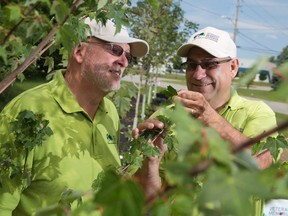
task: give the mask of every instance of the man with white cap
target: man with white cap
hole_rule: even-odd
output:
[[[177,54],[188,59],[183,64],[186,70],[186,83],[188,90],[180,90],[173,99],[181,102],[190,114],[201,121],[206,125],[215,129],[223,139],[228,141],[235,147],[245,142],[250,138],[258,135],[269,129],[277,126],[275,114],[270,107],[261,101],[256,101],[248,100],[238,95],[236,90],[231,87],[232,83],[232,79],[236,76],[238,70],[239,64],[236,53],[236,46],[228,33],[210,26],[199,31],[192,35],[188,42],[184,44],[178,49]],[[134,135],[138,135],[143,129],[150,128],[150,129],[162,127],[164,126],[157,120],[158,111],[132,131]],[[254,156],[258,164],[259,168],[263,169],[269,166],[272,162],[272,158],[269,151],[265,150]],[[256,215],[261,215],[261,203],[257,202],[255,207]]]
[[[177,95],[172,98],[175,100],[180,101],[191,115],[200,120],[206,125],[215,129],[223,139],[229,141],[235,147],[273,127],[277,126],[275,114],[268,105],[261,101],[256,101],[248,100],[238,95],[236,90],[231,87],[232,83],[232,79],[236,76],[239,65],[239,61],[236,54],[236,46],[228,32],[223,31],[212,27],[206,27],[192,35],[190,39],[178,49],[177,54],[188,59],[183,64],[186,70],[186,83],[188,90],[180,90]],[[272,158],[269,151],[265,150],[254,156],[260,168],[267,168],[272,162]],[[133,132],[137,135],[142,130],[149,126],[151,130],[155,124],[159,128],[159,121],[153,118],[158,115],[157,111],[152,117],[145,122],[141,123]]]
[[[221,136],[225,140],[229,141],[234,147],[243,143],[249,138],[254,137],[277,125],[276,121],[275,114],[268,105],[261,101],[252,101],[239,96],[235,90],[231,88],[232,80],[236,75],[239,67],[239,61],[236,54],[236,46],[228,32],[223,31],[212,27],[207,27],[192,35],[188,42],[180,47],[177,52],[179,56],[188,58],[184,64],[186,71],[186,82],[188,90],[180,90],[174,99],[180,101],[192,115],[199,119],[206,125],[214,128]],[[255,156],[257,162],[260,168],[266,168],[271,164],[272,158],[269,151],[265,151]]]
[[[200,120],[206,125],[214,128],[220,135],[225,140],[229,141],[234,147],[239,145],[249,139],[277,126],[275,114],[268,105],[261,101],[249,100],[239,96],[236,90],[231,87],[232,83],[232,79],[236,76],[240,62],[237,58],[236,46],[228,33],[224,31],[211,27],[206,27],[192,35],[188,42],[180,47],[177,52],[178,56],[188,58],[184,64],[186,71],[186,82],[188,90],[180,90],[174,99],[180,101],[193,116]],[[273,162],[269,150],[265,150],[253,156],[261,169],[267,168]],[[262,215],[262,207],[260,202],[257,202],[255,208],[255,215]]]
[[[1,114],[0,139],[1,144],[13,144],[9,140],[9,134],[13,132],[9,130],[9,123],[15,119],[22,110],[31,110],[36,114],[43,114],[53,132],[51,136],[47,137],[41,146],[37,146],[23,157],[19,155],[19,160],[25,168],[29,174],[26,185],[17,176],[11,179],[2,179],[0,190],[0,208],[1,216],[8,215],[31,215],[43,207],[55,204],[59,201],[63,192],[68,189],[85,191],[89,190],[100,172],[111,166],[118,167],[120,163],[118,151],[119,137],[119,117],[116,109],[112,102],[105,97],[109,92],[119,89],[121,78],[125,69],[131,61],[132,56],[139,57],[145,56],[149,49],[147,42],[129,36],[125,28],[115,35],[116,27],[112,19],[103,25],[87,17],[83,20],[91,29],[87,34],[87,40],[82,42],[74,48],[68,62],[67,70],[64,74],[58,73],[51,82],[44,84],[20,94],[5,107]],[[147,195],[151,195],[160,184],[160,179],[158,175],[158,158],[153,158],[145,163],[148,168],[142,176],[148,189],[144,188]],[[149,190],[151,184],[153,188]]]

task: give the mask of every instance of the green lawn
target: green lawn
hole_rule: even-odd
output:
[[[9,87],[0,95],[0,110],[2,110],[5,105],[13,98],[22,92],[28,89],[32,88],[45,82],[46,82],[45,80],[41,79],[31,79],[27,80],[22,81],[24,82],[16,81]]]
[[[276,97],[275,96],[273,91],[267,91],[251,89],[244,88],[241,88],[237,89],[238,93],[242,96],[253,97],[265,100],[272,101],[280,102],[284,102],[284,101]]]

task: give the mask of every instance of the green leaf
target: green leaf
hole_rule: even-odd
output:
[[[254,171],[259,169],[258,165],[257,165],[256,161],[251,155],[250,151],[244,151],[246,150],[236,153],[238,154],[232,155],[232,157],[234,162],[241,168],[245,168],[249,170],[254,170]]]
[[[103,8],[108,2],[108,0],[99,0],[97,7],[97,10],[99,10]]]
[[[111,216],[109,215],[117,216],[138,215],[142,215],[142,209],[144,205],[144,195],[142,191],[135,181],[128,179],[123,179],[114,172],[110,170],[106,171],[99,191],[95,195],[95,202],[100,205],[104,207],[103,215],[106,216]]]
[[[263,145],[263,149],[269,148],[270,153],[273,157],[275,161],[276,160],[279,158],[280,151],[280,148],[288,148],[288,144],[287,141],[284,136],[283,136],[280,135],[275,138],[276,137],[268,137],[266,140],[265,144]]]
[[[155,12],[156,14],[158,12],[159,8],[161,2],[157,0],[148,0],[148,1],[151,5],[153,9]]]
[[[8,5],[4,8],[8,9],[8,14],[10,22],[11,21],[15,21],[21,18],[22,16],[21,11],[21,7],[20,9],[19,5],[9,4],[11,5]]]
[[[59,29],[59,33],[57,34],[58,38],[58,39],[64,46],[66,50],[68,50],[69,53],[71,53],[73,45],[73,42],[78,42],[78,39],[74,33],[74,30],[68,25],[64,25]]]
[[[171,213],[171,207],[170,203],[165,202],[161,200],[156,200],[153,205],[150,216],[169,216],[173,215]]]
[[[152,144],[148,143],[145,145],[146,144],[142,145],[141,151],[142,149],[143,155],[145,155],[147,157],[149,157],[160,156],[160,152],[158,148],[152,146]]]
[[[63,22],[65,18],[69,13],[69,8],[65,2],[61,0],[57,0],[59,1],[53,1],[53,4],[51,8],[51,13],[54,14],[55,14],[56,20],[58,24],[64,23]]]
[[[0,56],[4,62],[6,65],[7,63],[7,51],[6,51],[4,46],[0,46]]]
[[[25,75],[22,73],[21,73],[17,75],[17,79],[21,81],[22,83],[25,79]]]
[[[254,79],[256,75],[266,64],[268,60],[268,57],[264,57],[266,56],[259,58],[256,65],[255,63],[245,74],[245,76],[241,77],[237,82],[235,85],[236,89],[237,88],[244,86],[249,86]]]
[[[54,68],[54,58],[52,57],[46,57],[45,60],[44,66],[47,66],[48,68],[47,73],[51,72]]]
[[[276,179],[275,178],[278,169],[273,168],[273,167],[264,171],[254,172],[250,172],[246,171],[238,172],[232,175],[215,167],[209,169],[208,175],[206,180],[203,184],[203,189],[199,195],[199,202],[203,209],[207,209],[209,204],[210,211],[212,208],[214,212],[222,212],[222,215],[234,215],[236,216],[251,215],[252,209],[252,198],[259,197],[263,198],[271,196],[271,188]]]
[[[170,85],[169,85],[166,90],[163,91],[163,94],[168,98],[170,98],[176,95],[177,95],[177,90],[175,89]]]
[[[227,142],[223,140],[220,136],[215,130],[211,128],[207,128],[206,130],[205,128],[208,138],[208,140],[209,150],[208,150],[212,157],[216,159],[217,161],[228,165],[229,163],[230,165],[230,143]]]
[[[189,176],[189,172],[193,169],[193,165],[188,163],[185,163],[177,161],[167,161],[165,164],[166,173],[165,173],[167,181],[169,182],[169,185],[177,185],[183,187],[190,185],[193,183],[192,178],[193,177]]]
[[[121,117],[125,117],[127,112],[130,110],[131,106],[131,99],[126,97],[116,97],[116,99],[115,97],[113,101],[116,105],[117,103],[117,108],[118,112]]]
[[[175,136],[179,143],[178,148],[178,156],[180,160],[184,159],[184,158],[188,153],[189,155],[189,151],[194,144],[198,142],[202,142],[201,132],[202,124],[191,116],[188,113],[181,104],[177,103],[176,102],[175,109],[173,110],[166,109],[165,108],[164,113],[168,118],[170,118],[175,125]]]

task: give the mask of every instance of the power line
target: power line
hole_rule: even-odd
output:
[[[254,3],[257,4],[257,8],[259,9],[263,9],[261,10],[264,11],[265,15],[264,17],[260,12],[259,14],[259,10],[255,10],[254,8],[247,4],[246,4],[245,0],[242,0],[242,1],[248,10],[252,11],[253,15],[256,15],[262,22],[262,24],[264,20],[265,22],[266,23],[261,25],[264,26],[268,28],[276,30],[281,31],[285,34],[288,34],[288,27],[281,24],[281,27],[277,26],[279,25],[276,26],[271,23],[271,19],[267,19],[267,16],[269,16],[278,24],[279,24],[279,20],[278,20],[268,11],[260,4],[259,3],[259,2],[254,0]],[[245,13],[242,9],[241,12],[252,19],[254,19],[249,13]]]
[[[261,48],[265,48],[267,50],[262,49],[260,50],[276,54],[280,53],[278,52],[280,51],[273,50],[268,47],[264,45],[259,43],[259,42],[254,40],[246,35],[241,33],[242,32],[238,32],[240,35],[246,39],[250,40],[251,41],[255,44],[259,45]],[[257,50],[257,48],[254,49]]]
[[[237,46],[238,49],[240,49],[256,53],[264,53],[268,54],[268,53],[273,55],[277,55],[278,53],[279,52],[270,51],[265,49],[250,47]]]
[[[221,17],[221,14],[215,13],[214,11],[208,10],[205,8],[200,7],[196,5],[192,4],[191,3],[184,0],[183,1],[183,3],[189,4],[188,5],[193,7],[194,8],[201,10],[214,15],[218,17]]]
[[[233,37],[235,42],[236,42],[236,36],[238,33],[240,37],[250,42],[250,43],[261,47],[262,48],[257,48],[249,47],[237,46],[241,49],[244,49],[248,51],[251,51],[261,53],[263,52],[277,54],[281,53],[277,51],[272,49],[265,45],[264,45],[242,33],[243,30],[258,30],[256,31],[263,30],[273,30],[284,31],[284,32],[288,30],[288,28],[284,26],[280,27],[273,26],[267,25],[258,25],[254,25],[259,27],[257,28],[246,28],[238,27],[238,23],[245,23],[250,25],[253,27],[254,23],[253,25],[251,22],[240,21],[239,18],[239,14],[235,16],[235,21],[234,21],[229,17],[225,16],[214,11],[208,10],[207,8],[203,8],[193,4],[185,0],[181,1],[194,9],[200,10],[212,15],[220,18],[221,17],[230,20],[234,27],[233,29],[234,33]],[[241,8],[241,13],[243,12],[242,9],[242,4],[240,7],[240,3],[239,0],[237,0],[236,11],[237,11]],[[255,12],[255,10],[250,8],[253,8],[251,7],[247,7],[254,11],[253,15],[254,14],[259,14],[259,12]],[[266,18],[262,19],[262,21],[266,19]],[[266,27],[266,29],[264,28],[262,27]],[[241,1],[244,2],[244,0]],[[268,21],[265,22],[268,23]]]

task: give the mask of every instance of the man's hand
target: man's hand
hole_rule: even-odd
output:
[[[174,102],[175,101],[179,101],[191,115],[200,120],[206,125],[210,126],[214,119],[218,117],[219,115],[211,106],[209,103],[201,93],[185,90],[179,90],[178,95],[173,97]]]
[[[236,129],[228,122],[215,110],[212,107],[209,103],[204,97],[201,93],[190,91],[184,90],[180,90],[177,96],[174,96],[173,99],[181,102],[188,112],[193,116],[201,121],[206,125],[215,129],[223,139],[231,143],[231,148],[236,147],[247,141],[249,138],[244,135]],[[256,160],[260,169],[267,168],[272,162],[272,157],[269,151],[254,157]]]
[[[168,145],[164,144],[163,138],[161,135],[165,127],[163,123],[156,119],[149,119],[144,122],[139,124],[137,128],[133,129],[132,134],[133,138],[138,138],[144,131],[151,130],[157,130],[158,134],[157,132],[156,137],[152,138],[154,139],[149,141],[152,143],[150,144],[155,146],[159,149],[160,153],[160,157],[154,157],[146,158],[141,169],[136,173],[136,176],[139,180],[144,189],[145,195],[147,199],[153,199],[160,189],[161,187],[161,179],[159,173],[159,171],[161,159],[164,154],[167,150],[167,146]]]
[[[159,150],[161,155],[161,158],[167,150],[167,145],[163,143],[163,140],[162,133],[164,129],[165,125],[157,119],[148,119],[144,122],[139,124],[137,128],[133,129],[132,134],[133,138],[138,138],[144,131],[151,130],[155,130],[159,131],[156,135],[153,140],[150,140],[152,145],[156,146]],[[152,159],[154,158],[149,158]]]

